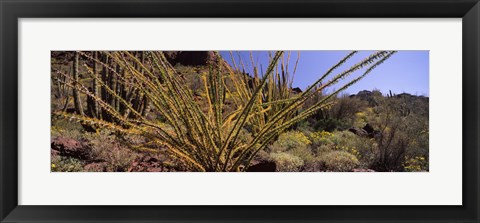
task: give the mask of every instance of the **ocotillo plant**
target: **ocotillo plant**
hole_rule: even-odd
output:
[[[83,115],[84,113],[80,97],[80,94],[77,88],[77,87],[79,84],[79,60],[80,54],[77,52],[76,51],[74,55],[73,68],[73,80],[74,82],[73,95],[75,110],[79,115]]]
[[[191,91],[168,62],[162,52],[146,52],[147,62],[143,62],[130,52],[103,52],[123,70],[130,81],[125,81],[125,85],[136,88],[149,99],[152,109],[163,117],[163,123],[145,118],[126,100],[103,81],[99,80],[99,84],[138,118],[133,119],[115,109],[113,105],[94,95],[85,86],[79,85],[73,86],[79,91],[92,97],[97,101],[99,106],[117,121],[111,122],[72,114],[56,113],[58,115],[92,125],[102,126],[126,134],[142,136],[146,142],[144,149],[151,145],[164,146],[171,155],[184,160],[194,171],[245,171],[258,152],[263,149],[287,128],[330,104],[330,100],[339,93],[360,80],[395,53],[395,51],[378,51],[347,69],[328,79],[335,70],[357,53],[353,51],[331,68],[303,92],[284,100],[263,100],[268,85],[282,89],[277,79],[272,78],[284,52],[278,51],[273,54],[269,65],[262,76],[258,75],[258,81],[247,97],[236,98],[243,101],[237,103],[238,107],[233,112],[225,113],[226,91],[235,92],[245,90],[245,86],[227,86],[227,80],[241,84],[240,80],[235,79],[244,77],[233,74],[220,65],[213,67],[204,79],[205,95],[208,101],[208,109],[203,110]],[[321,99],[307,108],[301,109],[307,100],[356,71],[366,67],[365,72]],[[252,118],[267,113],[269,107],[280,104],[283,108],[274,112],[263,122],[257,122]],[[240,140],[241,133],[248,125],[255,124],[257,129],[249,140]]]
[[[52,73],[51,82],[52,89],[56,89],[55,93],[52,92],[57,99],[64,99],[65,101],[62,106],[61,110],[65,112],[67,109],[69,104],[70,98],[70,94],[72,93],[72,89],[65,84],[64,83],[68,82],[65,76],[61,74],[56,73]],[[69,65],[67,69],[66,67],[67,73],[71,73],[73,72],[73,68]],[[56,71],[52,66],[52,72]],[[53,59],[53,54],[52,57]]]
[[[96,61],[93,61],[92,70],[92,75],[96,78],[92,78],[92,86],[91,90],[93,94],[95,97],[99,97],[98,87],[99,89],[99,87],[97,79],[98,75],[98,67]],[[91,97],[87,97],[88,115],[94,118],[99,118],[100,116],[99,117],[98,103],[92,98]],[[98,57],[98,52],[93,50],[92,55],[96,60]]]
[[[99,100],[109,104],[111,108],[115,110],[123,116],[133,114],[125,105],[120,102],[118,96],[129,103],[137,111],[144,116],[148,107],[148,102],[145,96],[139,91],[138,86],[134,86],[130,85],[131,79],[122,67],[117,64],[119,62],[109,57],[109,53],[96,51],[91,53],[76,51],[74,59],[73,73],[72,77],[62,72],[58,71],[58,76],[63,78],[59,83],[65,84],[68,82],[73,82],[72,88],[74,95],[74,102],[75,108],[78,114],[85,115],[89,117],[107,121],[108,122],[117,122],[113,115],[104,109],[106,108],[99,106]],[[82,76],[88,76],[92,81],[91,87],[86,87],[81,84],[82,80],[79,79],[80,56],[84,57],[83,66],[87,72]],[[82,103],[80,93],[85,94],[87,99],[87,112],[85,113],[82,107]],[[81,90],[84,86],[89,93]]]
[[[258,106],[254,108],[253,116],[249,120],[252,133],[257,133],[262,126],[277,113],[285,108],[287,102],[291,100],[294,95],[292,91],[292,85],[299,59],[300,59],[300,54],[299,52],[294,65],[293,72],[289,74],[289,68],[291,52],[290,52],[280,58],[280,63],[276,66],[272,74],[268,76],[265,86],[261,90],[257,99],[264,106]],[[228,70],[229,78],[232,82],[234,86],[234,102],[238,107],[244,107],[254,93],[256,88],[260,86],[259,76],[264,75],[261,68],[259,72],[258,66],[254,61],[252,53],[250,53],[250,62],[254,72],[253,77],[248,77],[248,75],[243,75],[243,78],[238,78],[238,70],[242,70],[243,74],[245,69],[245,63],[239,56],[239,61],[240,65],[238,67],[234,55],[231,53],[230,55],[234,70]],[[280,124],[289,119],[296,110],[292,110],[290,114],[286,115],[284,119],[280,121],[276,124]],[[270,54],[270,60],[272,60],[272,54]]]

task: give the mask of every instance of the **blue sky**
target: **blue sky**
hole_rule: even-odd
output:
[[[407,92],[411,94],[429,96],[429,51],[399,51],[388,60],[379,66],[364,78],[343,92],[350,94],[356,94],[358,91],[378,89],[385,94],[390,90],[395,94]],[[300,52],[300,57],[294,80],[293,87],[298,87],[304,89],[313,83],[330,68],[347,55],[351,51],[328,51],[323,51],[291,51],[289,72],[292,73],[299,52]],[[361,51],[336,70],[331,76],[335,75],[349,68],[376,51]],[[253,74],[250,56],[250,51],[232,51],[238,66],[241,57],[246,67],[246,72]],[[268,51],[253,51],[254,62],[265,71],[268,66]],[[339,87],[348,81],[362,74],[366,69],[362,69],[353,73],[352,75],[328,90],[329,91]],[[220,53],[225,60],[232,65],[230,51],[220,51]],[[288,51],[285,51],[285,60]]]

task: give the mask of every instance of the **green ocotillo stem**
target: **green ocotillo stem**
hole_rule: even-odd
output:
[[[84,114],[80,98],[80,93],[77,88],[78,87],[74,87],[73,90],[74,104],[76,113],[80,115],[84,115]],[[78,69],[79,63],[79,53],[76,51],[75,50],[74,56],[73,71],[74,85],[76,86],[78,85],[79,77],[79,67]]]
[[[144,116],[145,116],[149,105],[149,103],[148,99],[146,95],[144,95],[143,98],[143,108],[141,110],[141,115]],[[141,51],[140,58],[140,59],[143,65],[144,63],[145,65],[145,60],[146,56],[145,55],[145,51]],[[142,75],[143,75],[145,71],[142,69],[141,71]]]
[[[127,101],[128,99],[127,94],[128,96],[128,91],[126,83],[126,73],[125,69],[122,69],[122,75],[123,79],[120,83],[120,89],[119,91],[123,100]],[[126,106],[122,103],[118,102],[119,104],[120,110],[119,110],[122,115],[122,116],[126,116],[125,115],[127,111]]]
[[[116,74],[115,74],[112,72],[109,76],[109,80],[110,88],[113,92],[117,92],[117,85]],[[116,106],[115,97],[111,95],[109,98],[109,103],[114,109]]]
[[[107,66],[108,66],[109,60],[108,55],[106,54],[104,54],[102,58],[103,68],[102,67],[101,79],[103,83],[108,83],[108,74],[109,74]],[[107,102],[107,92],[105,88],[105,86],[101,86],[101,98],[103,102]],[[101,111],[101,115],[103,120],[108,120],[108,114],[102,107]]]
[[[96,60],[98,59],[98,51],[94,51],[93,54],[95,60],[93,62],[93,73],[96,78],[93,79],[92,88],[93,86],[93,93],[95,97],[99,98],[98,85],[97,77],[98,69]],[[94,101],[93,104],[94,115],[95,117],[99,117],[99,112],[98,105],[96,101]]]
[[[121,88],[122,88],[121,84],[121,80],[119,77],[115,76],[114,79],[115,80],[114,87],[116,88],[112,89],[118,96],[121,96]],[[120,101],[118,98],[114,97],[114,100],[113,105],[116,111],[120,111]],[[119,64],[117,64],[116,70],[118,75],[121,75],[123,78],[122,70]]]

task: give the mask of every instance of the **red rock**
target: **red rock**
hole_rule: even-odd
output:
[[[74,139],[61,137],[58,137],[51,140],[51,145],[52,153],[58,155],[72,157],[80,159],[86,160],[90,158],[91,148],[86,142],[78,141]]]

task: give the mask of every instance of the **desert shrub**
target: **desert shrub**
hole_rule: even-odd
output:
[[[51,131],[51,138],[60,136],[77,140],[80,140],[83,136],[84,133],[83,128],[80,123],[74,122],[70,122],[69,120],[63,119],[54,119],[52,120]]]
[[[414,114],[407,118],[405,122],[405,127],[406,127],[404,131],[405,135],[409,140],[405,153],[407,159],[418,157],[429,157],[429,136],[428,123],[428,119]]]
[[[365,168],[369,167],[374,160],[375,156],[375,143],[374,139],[370,139],[365,137],[361,137],[354,134],[348,131],[339,131],[332,133],[324,131],[311,133],[309,136],[312,142],[312,150],[315,155],[319,157],[334,151],[342,151],[354,155],[359,162],[359,166]]]
[[[361,137],[359,137],[353,133],[348,131],[343,131],[339,132],[335,132],[334,134],[332,134],[331,140],[334,145],[334,146],[338,147],[343,146],[353,146],[354,142],[352,142],[356,140]]]
[[[352,125],[353,126],[364,126],[367,124],[371,124],[379,122],[378,118],[376,118],[378,111],[371,107],[369,107],[365,109],[354,114],[354,121]]]
[[[305,164],[310,164],[314,162],[315,162],[315,156],[312,151],[310,147],[296,147],[298,148],[294,148],[287,152],[285,152],[300,158],[304,161]]]
[[[375,139],[373,158],[369,168],[379,171],[408,171],[417,170],[418,165],[413,161],[417,159],[416,157],[428,157],[429,151],[428,116],[428,98],[404,94],[399,95],[390,95],[390,97],[376,97],[376,106],[365,110],[356,114],[357,119],[356,126],[360,126],[366,123],[368,123],[380,132]],[[425,164],[427,167],[421,167],[428,169],[429,164]]]
[[[276,163],[277,171],[280,172],[298,172],[304,164],[304,162],[301,158],[291,154],[283,152],[275,152],[270,154],[270,159]]]
[[[359,165],[359,162],[357,158],[352,154],[344,151],[333,151],[328,153],[327,153],[319,157],[319,160],[322,162],[325,167],[327,171],[338,172],[343,172],[350,171]]]
[[[346,95],[344,95],[338,99],[337,103],[336,103],[331,107],[331,111],[330,111],[333,117],[338,120],[342,120],[350,125],[351,125],[354,118],[355,113],[359,112],[359,111],[363,110],[364,107],[366,107],[366,103],[360,99],[355,97],[350,97]]]
[[[83,171],[83,168],[84,164],[81,160],[69,157],[56,156],[52,156],[51,161],[51,171],[54,172],[79,172]]]
[[[355,120],[355,113],[362,111],[365,106],[366,108],[366,102],[355,97],[350,97],[347,95],[341,95],[343,96],[334,99],[332,106],[329,106],[318,111],[311,117],[307,120],[313,128],[318,131],[328,131],[330,132],[338,130],[341,131],[346,129],[352,126]],[[325,96],[320,95],[313,100],[318,100]]]
[[[296,131],[289,131],[291,132],[286,132],[280,135],[278,139],[269,149],[273,152],[281,152],[288,151],[294,149],[299,149],[301,150],[308,147],[311,143],[311,142],[302,132]]]
[[[121,145],[122,140],[118,138],[114,135],[107,131],[103,131],[98,134],[85,134],[86,138],[90,141],[92,148],[92,159],[100,161],[105,161],[107,164],[107,170],[115,172],[120,171],[125,171],[131,164],[137,156],[137,154],[128,148]]]
[[[394,171],[404,171],[403,165],[405,158],[405,154],[408,144],[409,139],[405,137],[405,135],[395,129],[397,128],[393,128],[388,131],[382,131],[380,138],[377,140],[378,144],[377,149],[375,160],[369,168],[379,171],[383,171],[387,172]]]
[[[282,160],[283,163],[287,156],[288,155],[296,158],[294,161],[298,158],[302,161],[302,165],[305,164],[311,165],[315,161],[315,157],[310,147],[311,142],[306,135],[299,131],[290,131],[280,135],[278,140],[270,146],[270,149],[272,156]],[[278,165],[288,165],[284,163]],[[299,162],[294,162],[298,164]],[[277,154],[280,153],[280,155]]]
[[[333,147],[331,145],[327,145],[323,144],[325,145],[320,145],[313,147],[312,148],[313,153],[317,156],[333,151]]]
[[[312,126],[310,122],[307,120],[303,120],[299,122],[292,126],[292,129],[302,132],[306,135],[308,135],[312,132],[315,132],[315,130]]]
[[[329,131],[342,130],[346,129],[351,126],[351,125],[344,121],[344,120],[332,118],[322,118],[324,119],[319,119],[314,123],[313,124],[314,127],[313,128],[317,130]]]
[[[360,162],[362,167],[367,167],[371,165],[375,158],[376,154],[377,143],[376,143],[375,139],[371,138],[358,136],[348,131],[343,131],[341,132],[335,132],[331,140],[333,144],[333,150],[344,151],[354,155]]]
[[[332,143],[332,139],[334,135],[333,133],[325,131],[320,131],[316,132],[313,132],[308,135],[312,143],[312,146],[329,145],[333,144]]]
[[[333,150],[334,149],[334,145],[332,140],[334,135],[333,133],[325,131],[317,131],[319,132],[314,132],[309,134],[309,138],[312,142],[311,147],[312,152],[317,156],[327,153]]]
[[[413,172],[428,171],[428,160],[423,157],[416,157],[409,159],[405,162],[404,167],[405,171],[409,172]]]

